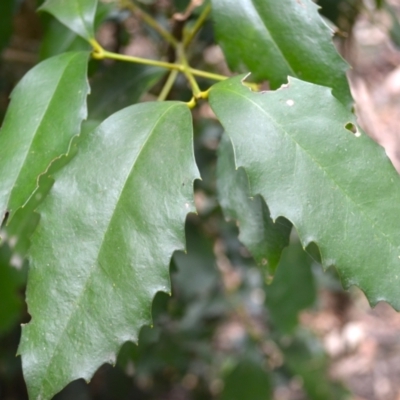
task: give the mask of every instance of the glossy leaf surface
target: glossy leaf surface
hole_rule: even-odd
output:
[[[86,40],[57,19],[49,15],[46,15],[49,19],[45,29],[40,50],[40,58],[42,60],[67,51],[91,51],[91,46]],[[96,11],[94,23],[95,30],[105,20],[109,17],[116,7],[116,3],[99,3]]]
[[[30,245],[30,239],[39,221],[40,216],[35,210],[47,195],[54,181],[49,177],[47,172],[46,174],[41,176],[39,180],[39,186],[35,193],[24,206],[17,210],[9,224],[3,227],[4,235],[7,240],[12,243],[12,252],[22,260],[26,258]],[[52,164],[51,170],[54,164]]]
[[[62,23],[77,34],[87,40],[94,39],[94,24],[98,0],[47,0],[40,8],[39,10],[46,11],[50,13]]]
[[[88,53],[84,52],[66,53],[44,61],[28,72],[13,91],[10,104],[0,134],[0,205],[0,220],[6,210],[11,211],[11,215],[27,201],[36,188],[38,176],[43,173],[54,159],[67,152],[72,137],[79,134],[81,122],[86,116],[86,97],[89,90],[86,77]]]
[[[306,81],[333,88],[334,95],[344,104],[350,108],[352,101],[345,73],[347,69],[347,65],[337,52],[332,42],[332,33],[318,13],[318,6],[311,0],[212,0],[213,13],[217,38],[223,49],[231,69],[243,72],[251,71],[257,80],[268,80],[274,90],[287,81],[287,76],[294,76]]]
[[[283,248],[287,246],[289,242],[289,237],[292,226],[290,222],[282,218],[278,219],[275,224],[272,220],[268,208],[262,198],[258,196],[251,198],[249,190],[249,185],[246,173],[243,169],[236,170],[233,150],[232,145],[228,137],[225,134],[219,146],[217,169],[217,179],[218,197],[226,218],[233,219],[237,221],[240,232],[239,238],[248,249],[253,256],[258,265],[267,269],[269,273],[273,275],[278,264]]]
[[[184,224],[187,213],[193,210],[193,180],[199,176],[194,160],[191,115],[187,105],[177,102],[136,104],[116,113],[82,139],[78,153],[68,165],[55,175],[55,184],[40,209],[41,221],[32,239],[31,262],[27,294],[28,308],[33,320],[23,329],[20,351],[22,357],[24,373],[31,399],[49,399],[71,381],[78,378],[90,379],[98,367],[106,362],[114,363],[119,348],[126,341],[136,341],[140,327],[151,322],[151,302],[157,291],[170,291],[169,264],[172,252],[184,248]]]
[[[336,265],[345,288],[355,284],[364,290],[372,305],[381,300],[388,300],[396,309],[400,309],[399,283],[400,276],[400,205],[395,199],[400,198],[400,179],[382,148],[359,131],[355,134],[344,127],[350,123],[355,124],[354,117],[331,94],[329,89],[290,78],[288,86],[274,92],[256,93],[244,87],[238,77],[218,84],[211,89],[210,96],[211,106],[232,139],[237,167],[243,167],[248,174],[252,196],[261,194],[267,202],[273,218],[284,216],[294,224],[304,245],[314,241],[319,247],[324,267]]]
[[[58,20],[53,17],[49,22],[42,41],[40,52],[40,59],[42,60],[62,53],[68,51],[90,51],[91,47],[89,43],[67,27]]]

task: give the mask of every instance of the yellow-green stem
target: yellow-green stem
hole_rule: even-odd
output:
[[[182,63],[183,69],[182,73],[183,72],[188,80],[191,87],[194,96],[196,99],[201,92],[201,91],[195,78],[190,70],[190,67],[187,60],[183,45],[184,44],[180,43],[177,48],[179,61]]]
[[[222,81],[228,79],[229,77],[223,75],[207,72],[205,71],[192,68],[190,68],[190,72],[195,76],[197,76],[209,79],[218,81]]]
[[[120,0],[120,4],[122,8],[125,8],[129,10],[134,14],[135,14],[146,23],[156,31],[169,43],[173,46],[176,47],[178,43],[176,39],[162,26],[151,16],[130,0]]]
[[[211,6],[209,3],[203,10],[199,17],[196,21],[192,29],[186,36],[184,39],[183,44],[185,48],[190,44],[196,35],[203,25],[211,11]]]
[[[203,91],[201,92],[198,97],[200,99],[208,99],[211,88],[207,89],[209,90]]]
[[[158,101],[164,101],[167,97],[170,92],[175,81],[179,73],[179,71],[177,70],[172,70],[169,74],[169,75],[158,97]]]
[[[209,95],[209,93],[211,89],[209,89],[205,91],[201,91],[196,97],[194,96],[192,97],[190,101],[185,104],[187,104],[189,108],[193,109],[196,105],[198,100],[201,99],[208,99]]]
[[[93,48],[92,56],[96,59],[113,59],[115,60],[131,62],[148,65],[161,67],[173,70],[183,71],[183,67],[182,65],[159,61],[148,59],[146,59],[139,57],[130,56],[117,53],[110,52],[103,49],[99,43],[93,38],[90,42]]]
[[[197,102],[195,97],[191,97],[193,98],[188,102],[186,103],[189,108],[192,109],[196,106]]]
[[[167,96],[164,91],[168,92],[172,86],[178,72],[184,73],[190,83],[193,93],[196,98],[207,98],[202,96],[209,91],[203,92],[201,91],[194,76],[197,76],[213,80],[221,81],[229,78],[225,76],[192,68],[188,64],[185,53],[183,48],[183,44],[179,44],[178,49],[178,55],[181,63],[171,63],[120,54],[111,52],[104,50],[100,44],[95,39],[91,39],[90,42],[93,48],[92,57],[96,59],[112,59],[121,61],[130,62],[153,66],[165,68],[175,72],[175,74],[171,73],[166,84],[171,85],[168,90],[168,86],[164,88],[160,94],[160,97]],[[253,86],[255,84],[249,84],[249,86]]]

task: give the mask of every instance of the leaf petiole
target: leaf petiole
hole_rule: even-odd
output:
[[[192,109],[197,105],[197,101],[200,99],[208,99],[209,93],[211,89],[209,89],[205,91],[201,91],[196,97],[194,96],[192,97],[190,101],[186,103],[189,108]]]
[[[196,106],[197,102],[195,97],[192,97],[190,101],[185,103],[190,109],[192,109]]]

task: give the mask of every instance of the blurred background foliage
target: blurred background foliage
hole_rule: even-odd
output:
[[[324,307],[324,296],[330,296],[334,314],[342,321],[351,300],[340,288],[339,279],[334,271],[321,272],[318,250],[312,245],[305,250],[300,246],[295,232],[291,232],[290,243],[282,243],[283,254],[269,256],[277,269],[272,283],[261,262],[262,254],[254,260],[240,240],[234,214],[223,216],[218,199],[217,169],[228,167],[233,160],[217,160],[218,146],[231,146],[227,138],[222,139],[222,128],[213,118],[206,103],[194,110],[196,158],[203,180],[195,182],[195,197],[198,215],[189,215],[186,223],[187,253],[177,252],[170,263],[173,295],[158,293],[153,303],[154,327],[143,327],[138,344],[126,343],[122,348],[115,366],[105,365],[96,374],[88,386],[84,381],[73,382],[56,396],[56,400],[67,399],[204,400],[208,399],[239,400],[293,399],[336,400],[354,398],[343,384],[334,380],[329,373],[331,362],[323,344],[323,339],[299,313],[306,309],[313,313]],[[30,321],[24,297],[28,266],[26,258],[30,237],[40,218],[34,211],[50,188],[52,172],[69,160],[65,158],[58,161],[46,175],[41,177],[39,190],[17,214],[10,225],[1,227],[6,239],[0,246],[0,400],[22,400],[27,398],[20,360],[16,355],[20,334],[20,324]],[[42,1],[28,0],[0,0],[0,122],[4,116],[12,89],[23,75],[37,62],[67,50],[89,50],[86,43],[50,16],[34,12]],[[147,66],[91,61],[89,70],[92,93],[88,98],[89,116],[82,129],[82,135],[117,110],[139,101],[153,100],[165,81],[165,71]],[[98,39],[105,47],[117,51],[148,57],[168,56],[168,48],[153,31],[141,24],[138,18],[116,8],[115,3],[101,3],[97,13]],[[387,30],[394,45],[400,46],[400,27],[394,2],[353,0],[320,0],[321,13],[335,31],[339,49],[352,39],[353,29],[361,14],[373,20],[377,13],[384,13],[388,19]],[[211,21],[205,25],[189,53],[195,67],[229,73],[214,41],[213,27]],[[141,6],[167,27],[174,12],[184,12],[190,0],[140,0]],[[191,95],[183,79],[178,79],[169,98],[187,101]],[[287,221],[281,220],[279,228],[287,232],[292,228]],[[260,209],[269,217],[268,207],[257,197]],[[195,9],[188,25],[194,21],[200,10]],[[268,238],[260,237],[260,244],[268,245]],[[232,179],[242,179],[240,169]],[[74,143],[70,158],[74,153],[79,137]],[[200,82],[207,89],[208,82]]]

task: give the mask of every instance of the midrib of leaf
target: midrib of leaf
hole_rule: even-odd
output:
[[[343,196],[347,201],[355,206],[355,209],[359,210],[364,219],[370,223],[370,227],[375,231],[377,230],[379,232],[382,241],[388,243],[392,250],[396,250],[398,246],[391,242],[389,238],[380,228],[376,229],[374,222],[368,217],[360,206],[336,181],[307,150],[302,146],[286,131],[284,127],[280,124],[256,102],[238,92],[225,88],[221,89],[221,91],[225,91],[241,97],[248,101],[258,108],[268,118],[276,125],[278,129],[291,139],[294,144],[304,152],[315,165],[317,165],[321,172],[330,179],[333,184],[340,190]],[[255,195],[251,187],[251,183],[249,179],[250,192],[253,196]],[[242,164],[237,167],[242,167],[246,169]]]
[[[60,85],[63,80],[65,71],[70,65],[71,61],[79,54],[76,54],[68,63],[60,73],[59,78],[53,92],[52,91],[51,99],[48,103],[42,114],[38,124],[35,129],[26,152],[25,156],[20,165],[19,172],[16,177],[14,181],[13,188],[10,193],[7,203],[8,203],[14,190],[15,184],[18,180],[22,172],[22,168],[26,163],[29,153],[30,149],[31,149],[37,135],[38,130],[39,130],[43,123],[43,121],[47,113],[50,108],[50,106],[54,101],[54,95],[58,90]],[[51,160],[45,170],[41,172],[37,178],[37,184],[41,175],[43,175],[54,160]],[[37,189],[37,185],[34,190],[25,201],[22,207],[26,204],[35,192]],[[11,210],[14,212],[17,210]]]
[[[98,259],[106,237],[108,233],[108,229],[113,219],[114,215],[126,186],[126,183],[136,166],[139,158],[146,146],[149,142],[152,135],[158,125],[165,115],[174,107],[181,106],[180,104],[173,104],[164,111],[156,121],[153,126],[149,131],[149,133],[142,147],[135,158],[123,184],[119,194],[118,199],[111,213],[106,230],[99,245],[99,249],[97,253],[97,259],[93,261],[92,265],[98,266],[108,277],[108,273],[101,264]],[[54,348],[45,371],[44,376],[48,376],[48,372],[62,340],[68,330],[70,322],[76,311],[78,309],[82,299],[91,281],[93,274],[96,270],[96,268],[91,268],[89,274],[78,298],[67,319],[65,326],[60,334],[58,342]],[[44,378],[42,380],[40,396],[42,394]]]
[[[259,14],[257,9],[254,5],[254,0],[250,0],[254,10],[257,17],[261,22],[265,28],[265,30],[272,40],[274,47],[277,51],[281,55],[287,66],[290,71],[297,77],[298,75],[294,70],[291,65],[290,61],[286,56],[283,51],[279,46],[274,36],[267,25],[267,22],[263,20]]]

